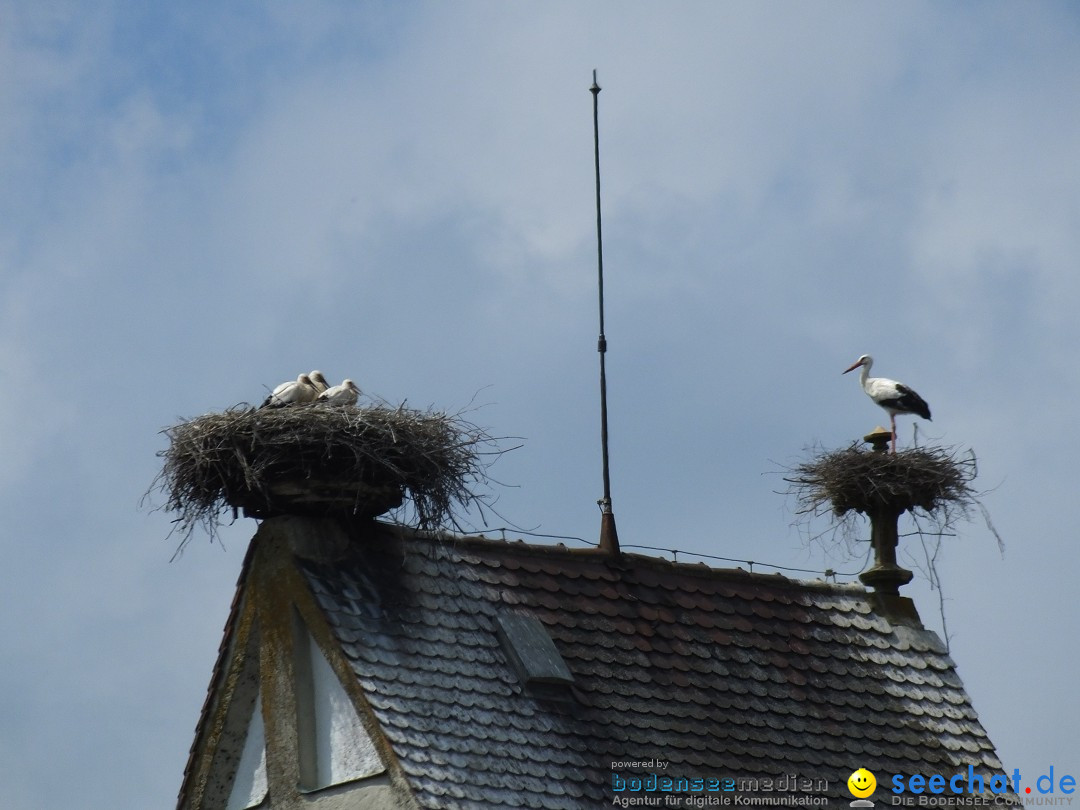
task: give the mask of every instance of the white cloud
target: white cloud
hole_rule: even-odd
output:
[[[165,572],[167,517],[134,520],[135,502],[153,474],[160,428],[179,417],[262,397],[263,386],[316,366],[396,401],[459,407],[481,390],[478,422],[528,441],[493,471],[518,488],[498,490],[508,520],[593,538],[599,524],[591,68],[599,68],[614,495],[624,540],[795,564],[808,562],[770,472],[811,443],[844,444],[884,417],[840,371],[861,352],[875,352],[882,372],[914,384],[935,408],[928,435],[978,448],[1011,554],[1002,565],[977,526],[946,551],[957,567],[958,633],[981,641],[989,628],[1016,636],[1017,660],[1034,660],[1033,622],[1072,632],[1063,581],[1075,551],[1058,517],[1075,477],[1068,469],[1073,394],[1067,355],[1075,340],[1076,173],[1075,30],[1059,7],[980,7],[749,4],[547,5],[434,5],[405,10],[313,4],[256,11],[171,9],[130,16],[22,4],[0,40],[0,67],[23,80],[0,84],[0,173],[17,192],[0,222],[0,383],[35,381],[34,394],[0,402],[5,509],[21,516],[19,598],[41,600],[41,637],[24,646],[27,671],[8,672],[10,693],[25,692],[26,724],[46,725],[58,740],[73,720],[55,715],[29,673],[68,655],[85,659],[86,689],[118,711],[172,723],[159,743],[175,760],[147,766],[146,806],[172,800],[251,521],[233,527],[227,556],[198,544]],[[1027,740],[1011,681],[995,679],[1001,652],[963,641],[955,657],[1006,760],[1080,761],[1046,696],[1030,696],[1030,715],[1044,719],[1045,739]],[[5,797],[56,768],[25,755]],[[110,681],[116,655],[133,659],[168,637],[169,649]],[[73,743],[58,758],[102,773],[107,766]],[[74,716],[82,728],[101,720],[106,709],[92,705]],[[162,678],[178,691],[122,692]],[[1016,610],[1010,588],[1030,594]]]

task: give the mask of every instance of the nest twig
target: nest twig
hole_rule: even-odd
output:
[[[951,530],[959,519],[970,519],[974,510],[979,511],[1003,554],[1004,543],[972,484],[977,474],[977,460],[973,452],[934,447],[920,447],[889,453],[864,450],[854,444],[846,449],[817,452],[811,459],[785,470],[784,480],[790,485],[786,494],[794,495],[797,505],[796,513],[808,519],[824,514],[832,514],[831,532],[850,536],[853,514],[893,513],[899,515],[907,510],[915,521],[919,535],[925,534],[919,522],[923,518],[934,529],[929,533],[943,536]]]
[[[939,447],[918,447],[893,453],[863,450],[854,444],[846,449],[818,452],[808,460],[786,470],[787,494],[795,496],[798,514],[808,522],[818,515],[830,514],[831,528],[810,538],[815,541],[830,533],[847,539],[849,554],[853,551],[850,542],[854,537],[855,514],[867,514],[872,522],[880,520],[894,522],[904,511],[908,512],[922,546],[925,565],[912,558],[938,592],[943,634],[947,645],[949,640],[941,582],[936,569],[936,561],[941,542],[959,518],[969,519],[974,508],[980,512],[1004,555],[1004,543],[972,484],[977,474],[977,459],[972,451],[963,453]],[[880,564],[882,549],[872,549]]]
[[[971,486],[978,470],[973,453],[961,458],[955,453],[939,447],[923,447],[888,453],[863,450],[854,445],[845,449],[821,453],[790,470],[784,480],[791,484],[799,505],[799,513],[820,513],[827,505],[838,518],[850,512],[868,513],[884,509],[899,512],[918,509],[930,515],[959,511],[965,515],[977,502],[976,493]]]
[[[458,517],[473,506],[484,506],[487,495],[476,490],[489,482],[486,470],[502,451],[490,434],[456,414],[398,408],[307,405],[275,409],[255,409],[245,405],[187,420],[162,431],[170,440],[169,447],[158,454],[165,462],[147,494],[159,489],[167,497],[162,509],[178,514],[175,530],[182,536],[178,553],[200,525],[214,538],[222,515],[231,507],[259,516],[297,509],[297,497],[328,511],[379,514],[409,498],[414,524],[420,529],[458,528]]]

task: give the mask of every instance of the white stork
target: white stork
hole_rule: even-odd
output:
[[[318,395],[316,402],[321,404],[340,405],[355,405],[359,396],[360,391],[354,382],[350,379],[346,379],[340,384],[329,388]]]
[[[329,386],[322,372],[318,370],[312,370],[308,375],[318,394],[326,391]]]
[[[903,384],[887,378],[872,378],[868,376],[874,360],[868,355],[862,355],[856,362],[843,372],[845,374],[861,366],[860,383],[864,391],[872,400],[889,413],[892,437],[892,452],[896,453],[896,433],[895,416],[899,414],[915,414],[927,420],[931,419],[930,407],[915,391]]]
[[[309,374],[300,374],[295,381],[288,381],[277,386],[262,404],[261,408],[271,407],[275,408],[310,402],[316,398],[317,392]]]

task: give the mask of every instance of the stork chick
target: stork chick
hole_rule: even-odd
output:
[[[345,379],[341,384],[331,387],[319,394],[316,401],[320,404],[341,405],[356,405],[360,391],[354,382],[350,379]]]
[[[277,386],[259,408],[275,408],[310,402],[316,398],[317,392],[309,374],[300,374],[296,380],[285,382]]]

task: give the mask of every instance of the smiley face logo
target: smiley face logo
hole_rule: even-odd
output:
[[[860,768],[851,774],[847,782],[850,793],[857,798],[865,798],[871,795],[875,791],[877,784],[875,776],[865,768]]]

